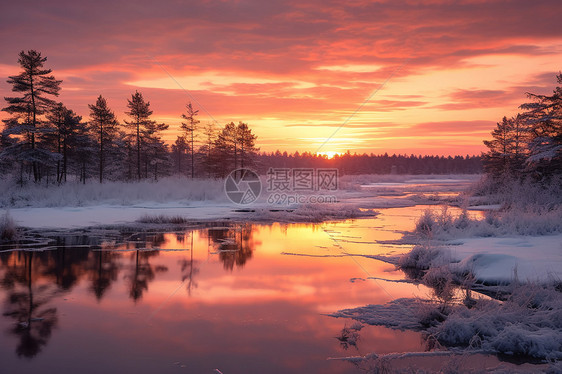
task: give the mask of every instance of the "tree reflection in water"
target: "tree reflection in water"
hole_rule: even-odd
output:
[[[91,253],[92,261],[89,262],[89,269],[91,284],[90,289],[94,294],[98,302],[100,302],[105,293],[110,287],[112,283],[116,281],[118,277],[119,267],[118,262],[121,257],[121,254],[109,251],[92,251]]]
[[[51,270],[50,266],[55,263],[51,261],[44,261],[46,256],[42,256],[31,251],[11,253],[7,256],[2,256],[2,264],[5,270],[1,282],[2,287],[8,292],[3,315],[14,320],[14,324],[7,332],[19,337],[19,342],[16,348],[16,354],[21,357],[31,358],[37,355],[50,339],[52,331],[58,323],[57,309],[49,304],[57,294],[57,286],[52,283],[39,283],[40,277]]]
[[[217,227],[208,229],[207,233],[214,244],[225,269],[233,271],[234,266],[243,267],[252,256],[256,244],[253,239],[253,225],[248,223],[229,227]]]
[[[95,251],[82,247],[87,242],[85,237],[62,237],[54,239],[52,243],[60,249],[41,251],[19,251],[5,252],[0,254],[0,286],[6,293],[3,315],[14,320],[13,326],[8,329],[7,334],[19,337],[19,342],[16,348],[16,354],[21,357],[31,358],[37,355],[48,342],[54,329],[58,323],[57,308],[53,305],[56,298],[69,292],[83,279],[91,280],[91,289],[99,301],[105,292],[117,278],[119,267],[118,263],[121,253]]]
[[[132,247],[136,248],[130,258],[133,263],[130,268],[129,273],[125,275],[125,279],[129,281],[129,295],[135,303],[142,298],[144,292],[148,290],[148,284],[154,280],[156,273],[169,271],[166,266],[154,266],[150,263],[150,259],[159,255],[159,251],[151,248],[158,248],[165,240],[164,233],[149,235],[137,235],[137,241],[128,243],[127,248]]]
[[[5,295],[3,316],[14,322],[5,333],[17,337],[16,354],[20,357],[33,358],[47,345],[59,321],[56,304],[57,298],[69,293],[81,282],[87,282],[87,290],[100,302],[114,283],[122,279],[126,282],[128,295],[136,303],[148,291],[150,283],[155,280],[157,274],[168,271],[166,266],[151,264],[152,259],[160,255],[160,249],[166,241],[166,233],[142,233],[123,238],[105,242],[102,238],[86,235],[53,237],[50,243],[52,250],[32,251],[17,250],[0,253],[0,287]],[[207,236],[209,248],[217,252],[225,270],[231,271],[236,267],[243,267],[252,256],[256,245],[252,236],[253,224],[243,224],[176,233],[176,238],[179,243],[184,243],[181,247],[189,250],[189,254],[178,262],[181,273],[181,281],[185,282],[188,294],[198,285],[195,279],[200,270],[197,262],[194,258],[194,235],[196,231],[201,238]]]
[[[187,279],[187,287],[188,295],[191,296],[191,292],[193,288],[197,288],[197,284],[194,280],[194,276],[199,273],[199,268],[195,266],[196,262],[193,257],[194,253],[194,231],[189,232],[190,240],[190,245],[189,249],[190,253],[190,259],[181,259],[179,262],[181,270],[182,278],[182,282],[185,282]],[[183,243],[185,238],[185,234],[177,234],[177,241]]]

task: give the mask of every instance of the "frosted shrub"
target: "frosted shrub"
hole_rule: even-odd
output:
[[[424,284],[432,288],[434,294],[442,303],[449,303],[453,298],[455,291],[455,287],[454,285],[457,281],[455,276],[447,265],[444,266],[432,267],[426,272],[422,279]]]
[[[102,184],[90,182],[85,185],[71,182],[58,186],[48,186],[31,184],[21,187],[0,179],[0,187],[3,187],[3,193],[0,197],[0,207],[25,207],[29,206],[38,207],[83,206],[104,204],[123,205],[131,205],[140,203],[153,202],[159,203],[172,202],[186,203],[200,201],[227,201],[223,190],[224,184],[223,180],[207,179],[191,179],[183,177],[166,177],[156,182],[149,180],[143,180],[139,182],[115,182],[109,181]]]
[[[505,208],[547,207],[551,208],[556,206],[562,204],[562,177],[558,176],[551,179],[538,182],[531,179],[521,179],[505,176],[501,179],[494,178],[489,176],[484,176],[479,182],[475,183],[469,192],[473,203],[482,204],[501,204]]]
[[[436,225],[435,216],[431,210],[425,210],[418,220],[416,221],[415,232],[427,237],[427,236],[431,236]]]
[[[177,216],[155,215],[151,215],[145,214],[138,219],[137,222],[143,223],[166,224],[180,224],[187,223],[188,220],[181,216]]]
[[[441,212],[436,218],[436,223],[439,225],[440,229],[447,231],[452,225],[453,223],[453,219],[451,215],[448,210],[448,206],[446,205],[442,207]]]
[[[446,346],[457,346],[466,347],[473,346],[476,341],[481,348],[499,353],[532,357],[544,359],[562,359],[562,300],[562,295],[553,288],[546,288],[535,285],[522,285],[514,288],[511,296],[501,303],[494,300],[479,299],[470,309],[460,305],[453,308],[444,322],[428,329],[428,333],[437,338],[440,343]]]
[[[403,255],[398,259],[398,266],[401,268],[413,268],[425,270],[429,268],[436,263],[443,263],[443,261],[438,260],[443,257],[442,249],[430,247],[419,245],[413,248],[410,252]]]
[[[450,305],[441,304],[427,303],[420,303],[419,307],[416,311],[416,316],[420,324],[424,328],[435,327],[446,320],[447,316],[451,311]]]
[[[470,226],[473,222],[473,221],[475,221],[470,219],[466,210],[463,210],[459,216],[455,219],[454,220],[453,224],[455,228],[461,230],[465,229]]]

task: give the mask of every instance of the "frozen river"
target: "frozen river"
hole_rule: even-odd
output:
[[[411,229],[415,218],[424,207],[383,209],[377,218],[318,224],[235,224],[156,234],[130,234],[121,240],[74,236],[58,238],[45,251],[11,251],[0,254],[0,296],[2,303],[0,354],[3,369],[9,368],[11,372],[115,372],[125,370],[138,373],[161,372],[234,373],[262,372],[275,373],[354,373],[354,367],[347,362],[330,361],[326,358],[377,352],[418,351],[423,349],[419,333],[368,326],[363,329],[358,344],[345,349],[337,338],[346,322],[324,315],[344,308],[374,303],[384,303],[398,297],[427,296],[429,290],[412,285],[360,279],[371,277],[400,279],[405,276],[391,265],[371,259],[347,254],[394,254],[406,251],[411,247],[377,243],[401,237],[397,230]]]

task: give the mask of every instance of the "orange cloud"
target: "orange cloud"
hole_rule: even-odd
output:
[[[155,118],[171,124],[167,139],[175,137],[184,105],[189,101],[197,101],[203,121],[217,120],[219,124],[240,120],[248,122],[258,135],[263,151],[282,146],[289,150],[315,151],[316,141],[309,140],[330,136],[338,126],[345,125],[323,151],[394,152],[408,148],[430,153],[480,153],[482,137],[503,115],[514,115],[526,92],[550,92],[562,55],[562,37],[559,31],[559,0],[532,2],[524,0],[495,1],[362,1],[345,2],[312,0],[307,2],[250,0],[242,2],[218,1],[165,1],[159,3],[103,0],[88,4],[66,0],[48,2],[11,2],[4,4],[0,19],[0,71],[4,76],[18,74],[17,53],[23,49],[38,49],[48,58],[47,67],[53,68],[55,76],[64,80],[60,99],[87,119],[89,105],[101,93],[119,117],[123,119],[127,99],[137,88],[151,102]],[[460,120],[479,125],[470,134],[454,126]],[[3,79],[0,83],[0,96],[11,96],[10,88]]]

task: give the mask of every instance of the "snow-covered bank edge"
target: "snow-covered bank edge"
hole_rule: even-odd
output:
[[[98,227],[142,227],[171,224],[194,224],[225,220],[232,222],[261,222],[266,223],[279,222],[283,223],[314,222],[330,221],[364,217],[371,217],[377,215],[376,209],[363,209],[356,205],[350,205],[342,203],[326,204],[311,204],[286,207],[275,207],[263,204],[258,204],[250,206],[236,206],[232,204],[220,204],[204,202],[196,202],[187,207],[172,203],[168,204],[147,204],[131,206],[105,205],[82,207],[30,208],[11,209],[2,214],[9,214],[12,220],[18,227],[30,229],[74,229]]]
[[[397,299],[383,305],[370,305],[338,311],[330,316],[341,318],[350,318],[364,324],[383,326],[394,329],[420,331],[429,351],[419,355],[432,355],[435,349],[475,354],[479,352],[510,357],[530,363],[542,362],[548,365],[547,372],[559,372],[562,366],[562,213],[560,184],[533,185],[518,181],[512,181],[512,187],[506,187],[491,199],[483,195],[466,201],[491,207],[484,215],[484,219],[476,219],[468,214],[468,203],[460,215],[452,216],[444,208],[441,214],[428,209],[417,221],[415,231],[405,235],[401,242],[415,244],[413,249],[399,258],[396,264],[413,282],[418,282],[433,289],[432,300],[411,299]],[[367,355],[352,360],[377,373],[386,356]],[[392,359],[403,357],[399,353]]]
[[[229,201],[224,191],[224,181],[213,179],[193,179],[175,177],[167,178],[157,181],[89,183],[85,185],[70,183],[57,186],[27,185],[20,187],[0,179],[0,187],[5,187],[0,198],[0,210],[9,210],[17,226],[37,229],[48,228],[73,228],[106,225],[124,225],[139,221],[144,215],[178,217],[193,222],[227,219],[232,220],[275,222],[315,222],[372,216],[377,209],[414,206],[418,204],[437,204],[445,200],[453,199],[475,176],[449,176],[363,175],[363,176],[342,176],[337,191],[313,191],[294,193],[290,191],[277,193],[264,191],[258,200],[251,204],[239,206]],[[324,199],[328,202],[311,204],[307,202],[311,196]],[[303,199],[304,203],[286,203],[296,198]],[[447,190],[446,196],[439,196],[438,191]],[[267,180],[263,179],[262,186],[267,186]],[[363,188],[364,184],[370,184],[370,188]],[[392,187],[387,183],[392,180]]]
[[[562,342],[559,338],[562,334],[562,299],[559,288],[530,285],[512,286],[510,295],[503,302],[482,297],[474,298],[467,292],[462,300],[439,298],[435,300],[407,299],[396,299],[384,305],[368,305],[363,307],[341,310],[330,315],[339,318],[350,318],[365,324],[383,326],[394,329],[421,331],[427,350],[450,348],[464,349],[468,352],[485,351],[491,353],[523,358],[535,359],[550,363],[562,360]]]
[[[341,310],[330,315],[336,318],[349,318],[366,325],[384,326],[391,329],[419,331],[428,351],[412,353],[431,359],[436,354],[445,356],[482,354],[508,358],[532,364],[528,371],[558,372],[562,366],[562,282],[546,284],[512,282],[501,285],[488,285],[477,282],[471,273],[450,267],[450,259],[439,250],[418,246],[411,252],[399,258],[397,264],[414,283],[418,282],[427,286],[433,291],[433,299],[407,298],[395,299],[384,305],[371,305]],[[354,357],[352,361],[371,373],[385,367],[386,372],[409,372],[396,369],[404,364],[405,354],[381,355],[371,354],[363,357]],[[519,372],[513,367],[507,367],[504,372]],[[427,265],[421,266],[410,266],[414,263]],[[387,262],[394,262],[394,257]],[[480,294],[471,291],[477,290]]]

